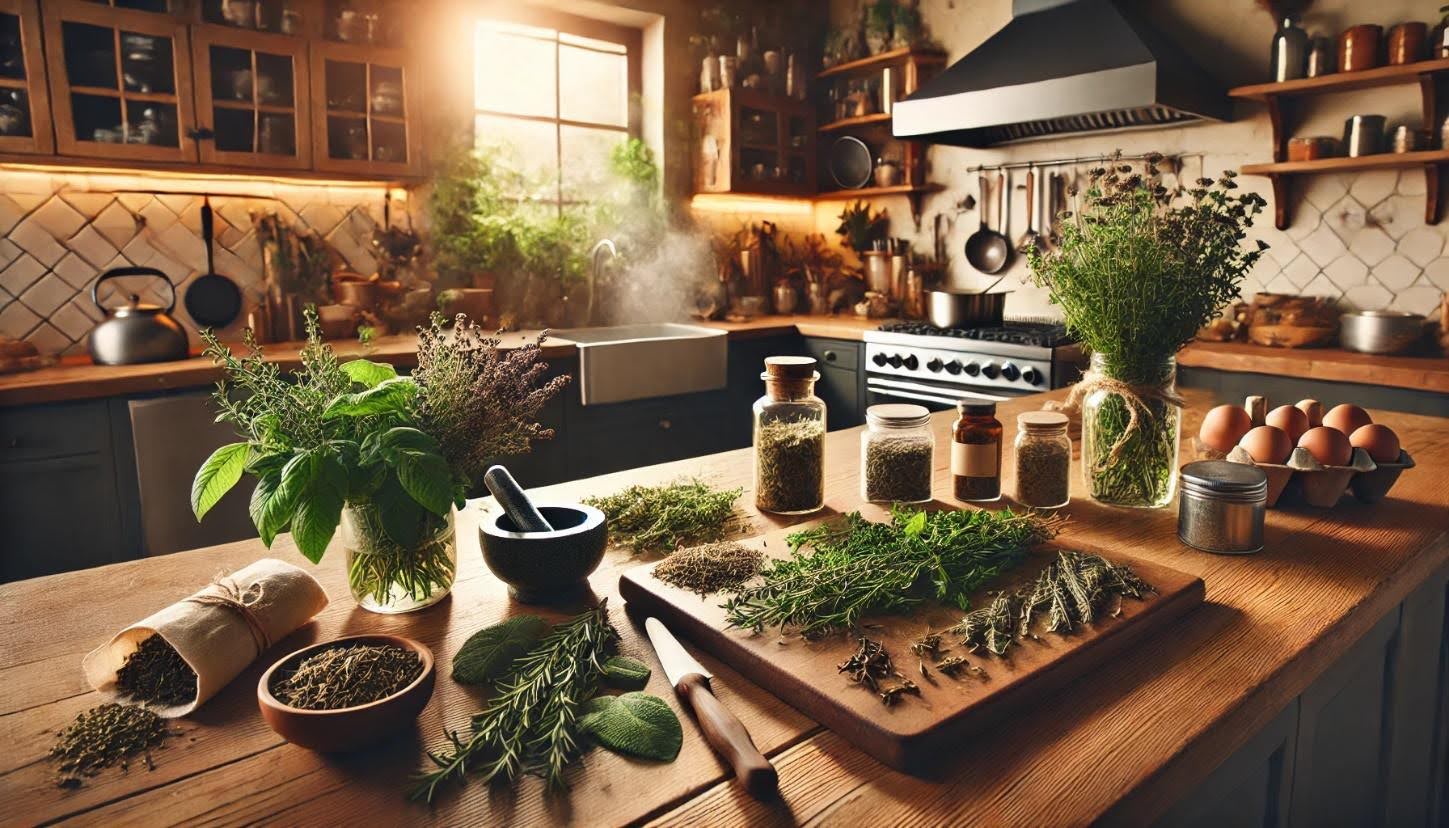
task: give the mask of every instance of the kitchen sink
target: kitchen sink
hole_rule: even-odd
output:
[[[720,389],[726,385],[727,341],[726,331],[679,323],[653,323],[629,325],[554,330],[550,337],[574,343],[579,349],[579,386],[583,405],[594,405]]]

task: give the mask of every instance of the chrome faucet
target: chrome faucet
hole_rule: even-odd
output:
[[[586,308],[585,327],[594,324],[595,300],[599,276],[603,265],[600,255],[605,252],[609,253],[608,261],[618,257],[618,251],[614,242],[609,239],[601,239],[592,249],[590,254],[591,264],[589,283],[589,295]]]

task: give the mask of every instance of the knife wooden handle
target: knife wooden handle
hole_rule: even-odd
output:
[[[707,741],[717,753],[732,766],[735,774],[750,794],[757,798],[767,798],[775,794],[778,782],[777,771],[756,747],[742,723],[714,697],[704,677],[698,674],[691,673],[682,677],[676,687],[677,692],[687,700],[694,712]]]

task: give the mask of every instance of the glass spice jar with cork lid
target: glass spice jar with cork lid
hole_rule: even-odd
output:
[[[969,502],[988,502],[998,500],[1001,494],[1000,477],[1003,426],[995,417],[996,403],[962,399],[957,405],[959,415],[953,426],[951,464],[955,498]]]
[[[1046,411],[1034,411],[1020,414],[1017,420],[1018,432],[1014,442],[1015,460],[1016,500],[1022,505],[1037,508],[1060,508],[1069,502],[1070,471],[1072,447],[1067,431],[1069,421],[1065,413]]]
[[[823,508],[823,459],[826,428],[826,405],[814,393],[814,386],[819,377],[814,359],[809,357],[777,356],[767,358],[763,375],[766,393],[753,404],[753,440],[755,460],[754,488],[757,509],[778,514],[805,514]]]
[[[864,500],[872,502],[895,503],[919,503],[931,500],[934,440],[929,427],[930,411],[923,406],[912,404],[882,404],[869,407],[866,412],[867,430],[861,433],[861,493]]]

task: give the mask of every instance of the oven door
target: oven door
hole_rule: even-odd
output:
[[[943,383],[937,383],[915,379],[897,379],[868,373],[866,381],[867,406],[883,403],[906,402],[921,404],[933,411],[952,410],[960,400],[967,400],[985,402],[999,402],[1022,395],[1011,390]]]

